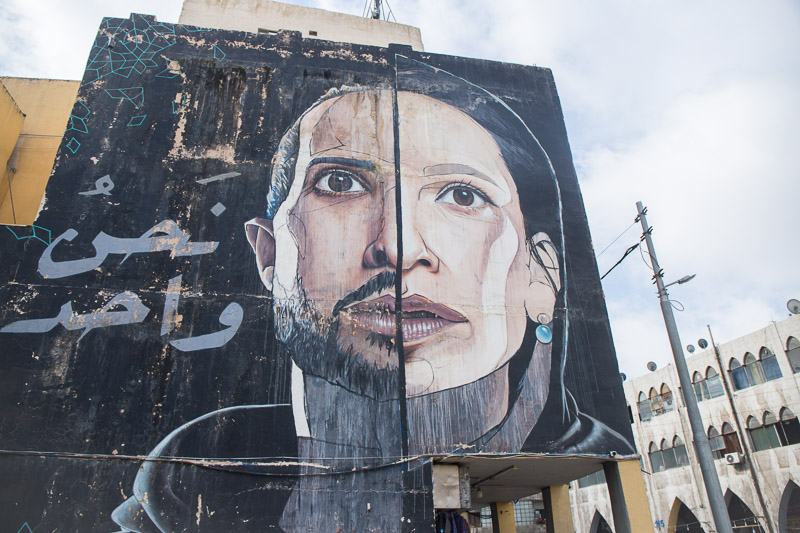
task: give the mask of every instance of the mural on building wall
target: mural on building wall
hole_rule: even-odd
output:
[[[301,39],[298,33],[250,34],[178,26],[133,14],[129,20],[106,19],[97,38],[37,224],[52,230],[50,243],[4,239],[2,329],[2,389],[0,491],[15,521],[83,531],[224,531],[273,527],[282,530],[428,531],[433,528],[432,455],[538,453],[564,455],[633,454],[632,441],[586,220],[551,73],[544,69],[414,52],[407,47],[378,48]]]

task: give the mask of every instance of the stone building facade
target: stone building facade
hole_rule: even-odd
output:
[[[735,532],[791,533],[800,531],[800,429],[797,416],[800,411],[800,316],[794,316],[716,347],[712,344],[688,356],[687,363]],[[715,529],[692,439],[689,421],[675,367],[670,365],[623,383],[656,531],[664,532],[711,532]],[[601,471],[572,483],[571,496],[576,532],[602,532],[613,526],[607,489]]]

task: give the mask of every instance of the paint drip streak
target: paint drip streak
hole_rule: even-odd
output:
[[[402,185],[400,165],[399,124],[398,95],[396,86],[392,92],[393,118],[393,136],[395,183],[395,210],[397,234],[397,253],[395,285],[396,330],[395,335],[395,344],[397,348],[398,365],[399,405],[401,440],[401,454],[404,458],[408,456],[408,433],[407,418],[405,362],[403,341],[402,282],[403,248],[402,223]],[[407,466],[404,462],[403,467],[404,472]]]

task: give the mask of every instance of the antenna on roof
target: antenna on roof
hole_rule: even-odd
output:
[[[362,16],[374,19],[375,20],[383,20],[397,22],[397,21],[387,0],[366,0],[364,9]]]

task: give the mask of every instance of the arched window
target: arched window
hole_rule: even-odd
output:
[[[719,459],[723,457],[725,453],[725,444],[723,438],[719,432],[715,427],[711,426],[708,431],[708,436],[709,442],[713,455],[715,459]]]
[[[639,419],[642,421],[649,421],[652,417],[652,412],[649,399],[644,392],[640,392],[638,397],[637,408],[639,415]]]
[[[694,372],[692,381],[696,397],[698,402],[705,400],[710,398],[710,396],[707,383],[700,372]]]
[[[674,450],[671,443],[665,439],[662,439],[661,444],[661,451],[663,459],[664,465],[664,469],[669,469],[677,467],[677,461]]]
[[[649,453],[648,453],[653,472],[660,472],[664,470],[664,464],[661,451],[658,448],[654,442],[651,442],[649,448]]]
[[[751,385],[758,385],[767,381],[760,361],[756,359],[752,353],[746,352],[744,359],[744,365]]]
[[[675,436],[672,445],[675,455],[678,466],[689,466],[689,459],[685,444],[679,436]]]
[[[766,382],[783,377],[777,360],[774,353],[766,347],[762,347],[759,352],[760,362]]]
[[[674,410],[674,406],[673,395],[669,387],[664,383],[661,387],[661,395],[663,408],[665,412]]]
[[[741,454],[742,450],[738,435],[731,424],[724,422],[722,428],[722,436],[725,443],[725,448],[724,453],[732,453],[737,452]]]
[[[771,448],[780,447],[781,443],[778,433],[778,420],[773,413],[766,411],[763,416],[763,427]]]
[[[710,398],[715,398],[724,395],[724,388],[722,383],[720,377],[715,369],[709,366],[706,371],[706,380],[708,387]]]
[[[701,401],[721,396],[724,394],[724,388],[719,376],[715,369],[709,366],[706,370],[705,379],[700,372],[695,372],[693,376],[693,384],[697,400]]]
[[[796,416],[787,406],[780,410],[780,422],[777,426],[778,433],[781,445],[786,446],[800,443],[800,424]]]
[[[796,337],[790,336],[787,340],[786,346],[787,352],[787,356],[794,373],[800,373],[800,342]]]
[[[649,393],[651,408],[653,415],[655,416],[665,413],[662,399],[659,393],[655,388],[651,388]]]
[[[729,370],[733,384],[735,390],[741,390],[750,387],[751,384],[746,373],[745,367],[742,366],[736,358],[731,358],[729,365]]]
[[[747,424],[754,450],[759,451],[781,446],[775,426],[776,420],[774,416],[770,412],[766,412],[763,417],[765,424],[762,425],[754,416],[750,416],[747,420]]]

